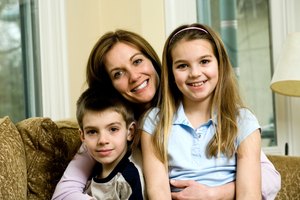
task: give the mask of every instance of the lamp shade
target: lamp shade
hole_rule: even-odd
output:
[[[289,34],[285,42],[278,61],[272,78],[270,88],[275,92],[283,95],[292,96],[300,96],[300,32],[298,32]]]

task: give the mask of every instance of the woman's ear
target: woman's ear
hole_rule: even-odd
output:
[[[127,141],[132,141],[134,137],[136,128],[136,122],[132,122],[128,127]]]

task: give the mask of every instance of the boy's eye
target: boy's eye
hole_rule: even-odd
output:
[[[116,132],[120,129],[116,127],[115,127],[111,127],[110,130],[110,132]]]
[[[86,134],[92,135],[97,133],[97,131],[93,129],[89,130],[88,131],[87,129]]]

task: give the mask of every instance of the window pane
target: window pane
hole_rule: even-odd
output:
[[[16,122],[28,117],[40,115],[41,114],[40,110],[41,106],[40,101],[40,93],[38,89],[40,73],[39,74],[38,49],[38,38],[36,34],[37,27],[35,21],[35,16],[36,10],[33,9],[36,1],[24,0],[20,4],[18,0],[2,0],[0,4],[0,87],[0,117],[8,115],[12,120]],[[31,52],[37,52],[34,54]]]
[[[262,127],[262,145],[264,147],[277,145],[277,140],[275,128],[275,122],[273,98],[269,85],[271,80],[271,50],[269,24],[269,7],[268,0],[254,0],[250,1],[240,0],[197,0],[198,14],[198,21],[209,25],[219,32],[224,42],[238,77],[241,91],[247,105],[253,110],[259,121]]]
[[[20,26],[20,18],[19,5],[18,0],[11,1],[5,0],[1,2],[0,10],[0,54],[0,96],[1,102],[0,113],[1,117],[7,115],[16,120],[19,120],[25,117],[25,95],[23,86],[24,82],[22,63],[21,41]]]

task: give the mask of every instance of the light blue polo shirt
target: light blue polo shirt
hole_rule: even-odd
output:
[[[215,133],[216,119],[211,119],[197,128],[193,128],[185,114],[183,106],[181,103],[173,120],[173,126],[170,133],[168,142],[169,176],[170,179],[188,180],[194,180],[200,183],[210,186],[216,186],[225,184],[235,180],[236,170],[236,155],[229,159],[221,154],[219,158],[211,157],[213,158],[208,159],[205,154],[207,145]],[[236,149],[242,141],[255,130],[260,128],[257,118],[247,109],[243,108],[239,110],[240,114],[238,121],[238,135],[235,141]],[[143,130],[150,134],[153,134],[158,120],[157,114],[159,110],[158,108],[153,108],[148,114],[145,119],[143,127]]]

